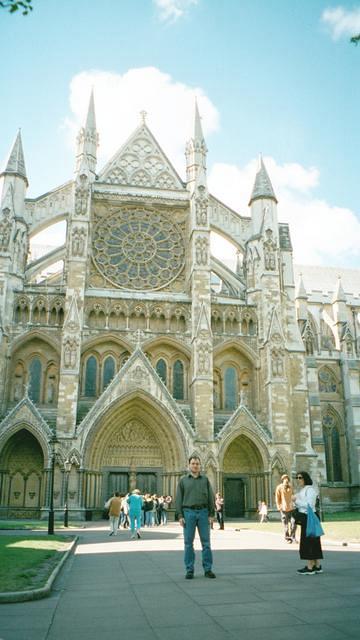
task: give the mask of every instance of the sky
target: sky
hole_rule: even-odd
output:
[[[2,99],[0,103],[0,158],[5,161],[20,126],[29,182],[28,197],[36,197],[73,178],[76,135],[85,120],[90,92],[94,87],[97,124],[99,134],[98,173],[140,122],[140,110],[146,110],[148,126],[181,176],[185,178],[184,146],[191,133],[195,97],[197,98],[208,150],[208,186],[212,194],[243,215],[249,215],[248,203],[261,153],[278,199],[279,222],[289,222],[295,263],[360,268],[360,242],[359,159],[360,47],[349,43],[350,36],[360,33],[360,2],[324,0],[101,0],[33,0],[33,11],[29,15],[11,14],[0,8],[0,46]],[[58,243],[58,233],[49,230],[43,240],[48,244]]]

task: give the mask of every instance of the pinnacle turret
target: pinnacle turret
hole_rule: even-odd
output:
[[[28,186],[28,182],[26,172],[24,156],[22,143],[21,134],[20,130],[19,130],[9,156],[6,166],[4,170],[0,175],[0,176],[11,175],[17,176],[23,178],[26,183],[26,186]]]
[[[295,293],[295,299],[303,299],[307,301],[308,297],[303,281],[302,274],[300,273],[298,281],[296,286]]]
[[[90,172],[94,179],[96,171],[97,150],[98,142],[98,134],[96,128],[96,124],[94,100],[94,94],[92,89],[90,97],[86,121],[85,127],[81,127],[77,140],[78,146],[76,160],[76,172],[77,174]]]
[[[253,190],[250,198],[249,205],[250,207],[254,200],[261,199],[269,199],[274,200],[277,204],[277,199],[274,192],[271,182],[264,164],[262,156],[260,162],[260,167],[256,175]]]
[[[206,171],[206,161],[207,149],[202,129],[200,113],[198,108],[197,101],[195,101],[194,125],[193,136],[187,143],[185,153],[186,157],[187,179],[187,184],[192,183],[193,185],[200,170]]]
[[[342,286],[341,276],[339,276],[338,279],[336,288],[333,296],[332,303],[339,302],[346,302],[346,298],[345,293]]]

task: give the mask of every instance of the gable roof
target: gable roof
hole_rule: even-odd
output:
[[[185,185],[168,159],[144,121],[134,132],[127,141],[106,165],[97,177],[99,182],[119,185],[171,190],[185,190]]]

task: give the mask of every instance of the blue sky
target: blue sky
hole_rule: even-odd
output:
[[[290,222],[296,262],[360,267],[359,143],[360,47],[349,44],[349,36],[360,31],[360,2],[308,0],[105,0],[101,2],[85,0],[33,0],[34,10],[28,17],[0,12],[0,42],[2,99],[0,103],[0,158],[5,158],[17,131],[21,127],[30,188],[27,194],[32,198],[72,178],[74,163],[74,138],[85,116],[90,88],[94,86],[98,126],[100,135],[99,170],[138,124],[140,109],[148,111],[147,123],[180,173],[184,175],[183,149],[190,130],[194,96],[198,97],[209,154],[208,177],[211,191],[245,216],[259,152],[263,155],[279,201],[279,220]]]

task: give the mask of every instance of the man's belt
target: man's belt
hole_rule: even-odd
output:
[[[183,506],[183,509],[188,509],[199,510],[208,508],[208,505],[193,505],[191,506]]]

